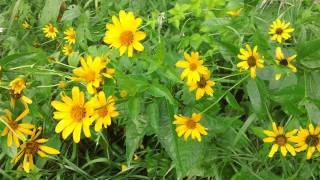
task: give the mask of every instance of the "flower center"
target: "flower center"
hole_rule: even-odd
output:
[[[97,112],[100,117],[104,117],[108,114],[108,110],[107,107],[103,107],[99,109],[98,108]]]
[[[96,74],[93,70],[89,70],[86,77],[84,78],[89,82],[93,82],[96,78]]]
[[[190,119],[186,121],[185,125],[186,125],[188,129],[195,129],[196,127],[196,122],[195,122],[191,119]]]
[[[276,143],[281,146],[285,145],[287,142],[287,137],[286,139],[285,135],[280,135],[275,138],[276,139]]]
[[[282,59],[280,62],[281,65],[287,66],[288,64],[288,63],[287,59]]]
[[[34,155],[38,152],[39,148],[39,144],[36,142],[30,141],[32,142],[27,142],[26,145],[25,150],[25,154],[29,154]]]
[[[132,32],[133,31],[125,31],[121,33],[120,37],[120,41],[122,45],[127,45],[127,46],[133,43],[134,36]]]
[[[197,69],[197,65],[195,63],[191,63],[190,62],[189,67],[191,71],[195,71]]]
[[[75,39],[75,35],[76,34],[73,33],[69,34],[69,39]]]
[[[283,29],[281,28],[277,28],[276,30],[276,34],[281,35],[283,33]]]
[[[11,121],[8,123],[10,127],[14,130],[18,128],[18,122],[14,121]]]
[[[307,137],[305,141],[307,145],[308,144],[310,146],[317,146],[319,144],[319,140],[318,136],[314,135],[311,135],[307,136]]]
[[[250,56],[247,61],[247,62],[249,66],[249,67],[253,67],[256,66],[256,60],[254,56]]]
[[[54,26],[50,26],[49,29],[50,34],[51,33],[55,33],[55,31]]]
[[[86,115],[86,110],[85,108],[78,105],[76,105],[72,107],[71,111],[71,115],[72,119],[76,120],[77,121],[81,121]]]
[[[206,79],[203,77],[202,78],[201,76],[200,81],[197,82],[198,87],[201,88],[205,88],[207,83]]]

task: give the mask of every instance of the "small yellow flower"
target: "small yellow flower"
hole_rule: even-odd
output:
[[[91,100],[92,106],[96,107],[95,108],[95,114],[97,118],[96,121],[95,126],[94,128],[96,132],[99,132],[102,128],[102,126],[103,124],[105,129],[106,127],[111,125],[111,118],[118,116],[120,114],[116,111],[115,102],[115,97],[113,96],[109,96],[107,99],[104,92],[102,91],[101,91]]]
[[[49,139],[39,138],[41,139],[38,138],[42,132],[42,128],[37,128],[39,129],[34,128],[34,129],[29,140],[25,142],[20,146],[21,150],[14,156],[12,162],[15,164],[21,160],[19,159],[23,159],[22,163],[24,171],[28,173],[34,168],[34,157],[36,154],[43,158],[48,156],[47,155],[47,154],[54,155],[60,154],[60,153],[57,149],[49,147],[44,145],[48,140]]]
[[[29,110],[22,112],[14,121],[12,118],[12,114],[7,108],[5,111],[6,114],[0,117],[2,119],[6,122],[9,127],[5,127],[1,134],[1,136],[4,136],[8,134],[7,139],[7,145],[10,146],[12,145],[12,139],[17,147],[19,147],[20,145],[18,135],[21,139],[26,140],[25,134],[30,135],[32,134],[32,131],[30,129],[34,128],[34,125],[27,123],[25,123],[19,124],[19,120],[20,122],[29,112]]]
[[[124,172],[128,170],[128,166],[125,164],[121,164],[121,172]]]
[[[232,17],[236,17],[240,16],[240,13],[242,9],[237,9],[239,10],[233,10],[227,11],[227,14],[231,16]]]
[[[268,155],[271,159],[280,147],[281,154],[285,157],[287,153],[288,150],[292,156],[296,156],[296,152],[292,145],[289,144],[289,142],[293,142],[292,139],[297,132],[297,130],[296,129],[291,131],[287,133],[285,133],[283,127],[279,126],[278,128],[275,122],[273,122],[272,125],[273,131],[265,130],[262,132],[268,136],[262,140],[266,143],[273,143],[273,145]]]
[[[134,154],[134,156],[133,160],[135,161],[139,161],[140,159],[140,157],[136,154]]]
[[[63,50],[62,50],[65,56],[70,56],[74,51],[72,46],[68,44],[63,46]]]
[[[174,116],[175,120],[173,123],[173,124],[177,124],[178,126],[176,129],[176,131],[178,135],[178,137],[182,137],[180,136],[184,135],[184,139],[186,142],[188,138],[191,134],[191,138],[194,139],[196,138],[200,143],[201,141],[201,135],[205,135],[209,134],[207,132],[208,129],[202,126],[199,122],[200,121],[202,117],[201,114],[195,113],[193,113],[191,117],[188,117],[180,115],[176,115]]]
[[[86,60],[82,57],[80,57],[81,67],[77,68],[73,70],[73,74],[77,76],[75,77],[71,77],[71,80],[81,81],[86,83],[88,92],[91,94],[95,93],[97,88],[99,88],[102,82],[103,78],[102,74],[102,70],[106,68],[106,63],[101,61],[100,57],[97,57],[93,59],[91,56],[87,56]]]
[[[320,151],[320,125],[317,125],[316,129],[312,124],[309,124],[309,128],[303,129],[304,128],[300,128],[298,132],[296,137],[294,137],[292,141],[296,143],[295,148],[296,152],[300,152],[305,151],[307,150],[307,154],[306,158],[307,160],[311,159],[312,156],[317,149],[319,153]]]
[[[31,25],[28,23],[29,22],[25,20],[22,24],[23,29],[27,30],[31,28]]]
[[[61,89],[64,89],[66,86],[67,85],[65,81],[59,81],[59,85],[57,86]]]
[[[128,92],[125,90],[121,90],[120,93],[120,97],[124,98],[128,96]]]
[[[106,24],[106,30],[103,40],[106,44],[109,44],[111,48],[112,47],[119,49],[120,56],[122,56],[127,50],[128,52],[128,57],[132,57],[134,49],[138,51],[143,51],[144,47],[139,41],[145,39],[146,35],[143,31],[138,31],[138,29],[142,22],[142,18],[135,18],[134,14],[131,12],[126,13],[125,11],[121,10],[119,13],[119,18],[115,16],[112,16],[112,20],[113,24]]]
[[[196,82],[200,81],[200,75],[205,75],[209,73],[209,72],[207,68],[203,66],[203,60],[200,60],[199,57],[199,53],[197,52],[192,52],[190,56],[186,51],[184,54],[185,60],[180,60],[176,63],[176,67],[185,69],[181,74],[181,79],[185,79],[187,76],[187,81],[188,83],[192,82]]]
[[[53,118],[58,120],[59,122],[56,127],[55,130],[56,133],[61,133],[64,140],[73,132],[73,139],[75,143],[79,143],[81,136],[81,131],[83,130],[86,137],[90,137],[91,135],[89,128],[93,121],[94,121],[94,117],[92,116],[94,112],[94,108],[92,105],[85,101],[85,94],[80,91],[78,87],[72,87],[72,98],[68,97],[63,92],[61,95],[62,102],[60,101],[52,101],[51,104],[57,111],[54,112],[54,116]]]
[[[28,104],[31,104],[32,102],[32,100],[27,97],[23,95],[23,91],[26,87],[26,83],[24,79],[20,77],[17,77],[17,78],[10,82],[10,86],[11,102],[10,101],[11,107],[15,107],[16,103],[16,100],[20,100],[22,102],[26,109],[28,108]]]
[[[264,62],[260,57],[259,53],[257,51],[258,47],[256,45],[253,50],[251,48],[247,43],[246,48],[247,50],[240,48],[240,54],[238,54],[238,58],[242,61],[236,65],[238,66],[236,67],[242,68],[240,69],[246,70],[250,69],[250,72],[251,78],[255,78],[256,76],[256,68],[263,68],[264,66]]]
[[[194,91],[196,88],[196,100],[197,100],[201,99],[204,95],[205,93],[210,96],[213,96],[214,90],[213,92],[212,86],[216,85],[215,84],[214,81],[209,80],[210,76],[210,73],[208,73],[208,74],[200,76],[200,81],[196,82],[192,82],[188,83],[189,89],[189,91]]]
[[[47,25],[45,25],[45,27],[43,29],[44,34],[45,32],[45,37],[53,39],[55,39],[57,35],[58,31],[56,27],[54,27],[51,23]]]
[[[275,63],[276,61],[277,65],[282,65],[287,67],[291,69],[291,71],[295,73],[296,71],[297,73],[297,68],[292,64],[291,63],[297,56],[298,55],[293,55],[289,57],[286,58],[283,53],[280,47],[277,47],[276,50],[276,58]]]
[[[74,29],[71,27],[64,32],[65,36],[64,39],[70,44],[75,44],[76,37],[76,33]]]
[[[270,27],[269,33],[271,36],[271,40],[274,41],[279,41],[277,42],[282,43],[282,40],[286,40],[290,38],[291,37],[290,33],[291,33],[295,30],[288,25],[290,25],[289,21],[287,24],[285,21],[280,21],[282,20],[278,19],[274,21]]]

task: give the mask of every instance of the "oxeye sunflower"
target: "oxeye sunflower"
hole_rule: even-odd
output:
[[[43,29],[44,34],[45,32],[45,37],[53,39],[55,39],[57,35],[58,31],[56,27],[54,27],[51,23],[47,25],[45,25],[45,27]]]
[[[240,48],[240,53],[238,56],[238,58],[242,61],[236,65],[238,66],[236,67],[242,68],[240,69],[246,70],[250,69],[250,72],[251,78],[255,78],[256,76],[256,68],[263,68],[264,66],[264,62],[260,57],[259,53],[257,51],[258,47],[256,45],[252,51],[252,49],[247,43],[246,48],[246,50],[242,48]]]
[[[21,150],[13,157],[12,163],[17,164],[20,160],[22,165],[25,172],[29,173],[34,167],[34,156],[38,155],[43,158],[48,156],[47,155],[47,154],[54,155],[60,154],[60,153],[57,149],[49,147],[44,145],[48,140],[49,139],[39,138],[40,134],[41,136],[42,128],[37,128],[39,129],[34,128],[31,135],[30,139],[22,144],[20,147]]]
[[[139,42],[144,39],[145,39],[146,35],[143,31],[138,31],[138,29],[142,22],[142,18],[135,18],[134,14],[131,12],[126,13],[125,11],[121,10],[119,13],[119,18],[115,16],[112,16],[112,20],[113,24],[106,24],[106,30],[105,35],[103,39],[104,42],[112,47],[119,49],[120,56],[122,56],[127,50],[128,52],[128,57],[132,57],[133,55],[133,50],[142,51],[144,50],[144,46]]]
[[[192,82],[188,83],[189,89],[190,91],[194,91],[196,88],[196,100],[197,100],[201,99],[204,95],[205,93],[210,96],[213,96],[214,90],[213,92],[212,86],[216,85],[215,84],[214,81],[208,79],[210,78],[210,73],[208,73],[208,74],[200,76],[200,81],[196,82]]]
[[[270,151],[268,156],[271,158],[273,157],[276,152],[277,152],[279,148],[283,157],[284,155],[284,158],[287,154],[287,151],[289,151],[292,156],[296,156],[296,152],[294,148],[289,142],[293,142],[292,139],[297,132],[297,130],[296,129],[291,131],[287,133],[285,133],[283,127],[279,126],[277,127],[276,123],[273,122],[272,125],[273,131],[265,130],[262,132],[268,136],[262,140],[266,143],[273,143],[273,145]]]
[[[1,136],[3,136],[7,135],[7,145],[10,146],[12,145],[12,140],[15,144],[17,148],[18,147],[20,146],[19,138],[23,139],[21,140],[26,140],[26,136],[24,135],[31,135],[32,133],[32,131],[30,129],[34,128],[34,125],[27,123],[19,123],[29,112],[29,110],[22,112],[17,118],[13,120],[12,116],[13,116],[11,112],[7,109],[5,111],[5,115],[1,116],[0,118],[6,122],[7,127],[5,127],[1,134]]]
[[[57,110],[54,114],[53,118],[59,121],[55,129],[55,133],[61,133],[64,140],[73,132],[73,139],[76,144],[80,141],[81,133],[83,129],[85,137],[90,137],[91,135],[89,127],[95,119],[92,116],[94,112],[94,106],[85,101],[85,94],[80,91],[78,87],[72,87],[72,98],[68,97],[67,95],[61,94],[61,98],[62,102],[60,101],[52,101],[51,105]]]
[[[209,134],[207,132],[208,129],[201,125],[199,122],[200,121],[202,117],[201,114],[195,113],[193,113],[191,117],[188,117],[180,115],[176,115],[174,116],[175,120],[173,123],[173,124],[177,124],[178,126],[176,129],[176,131],[178,135],[178,137],[182,137],[180,136],[184,135],[184,139],[186,142],[190,134],[192,139],[197,139],[200,143],[201,141],[201,135],[205,135]]]
[[[275,63],[276,61],[277,65],[279,65],[287,67],[293,72],[297,72],[297,68],[291,63],[293,62],[297,55],[293,55],[289,57],[285,57],[280,47],[277,47],[276,50],[276,58]],[[279,80],[281,78],[281,74],[276,74],[276,80]]]
[[[23,29],[27,30],[31,28],[31,25],[27,22],[29,21],[24,21],[22,24]]]
[[[65,56],[70,56],[74,51],[72,46],[68,44],[63,46],[63,50],[62,50]]]
[[[9,87],[10,85],[10,89],[11,101],[10,100],[11,107],[15,107],[16,103],[16,100],[20,100],[27,110],[28,108],[28,104],[31,104],[32,102],[32,100],[27,97],[23,95],[23,91],[26,87],[26,83],[24,79],[20,77],[17,77],[17,78],[10,82]]]
[[[103,124],[105,129],[106,127],[111,125],[111,118],[118,116],[120,114],[116,111],[115,102],[115,97],[113,96],[109,96],[107,99],[104,92],[102,91],[100,91],[92,100],[91,102],[94,107],[95,105],[95,114],[97,119],[96,120],[95,127],[95,131],[98,132],[102,129],[102,126]]]
[[[106,68],[106,63],[101,61],[102,60],[98,57],[94,58],[94,61],[93,58],[91,56],[87,56],[86,61],[82,56],[80,59],[81,65],[82,66],[73,70],[73,74],[77,77],[71,77],[71,80],[81,81],[86,83],[88,92],[91,94],[95,93],[97,88],[99,88],[101,83],[102,83],[103,78],[102,75],[102,70]]]
[[[185,79],[187,76],[187,83],[200,81],[200,75],[205,75],[209,73],[208,69],[204,66],[203,65],[203,60],[200,60],[199,57],[199,53],[197,52],[192,52],[190,56],[186,51],[184,54],[185,59],[183,60],[181,60],[176,63],[176,67],[180,68],[184,68],[183,72],[181,74],[181,79]]]
[[[278,19],[274,21],[270,27],[270,29],[269,33],[271,36],[271,40],[276,41],[280,43],[282,43],[282,40],[286,40],[290,38],[291,37],[290,32],[291,34],[294,30],[294,29],[290,27],[290,23],[289,22],[287,23],[284,21],[280,21],[282,20]]]
[[[309,128],[304,129],[300,128],[298,132],[296,137],[293,138],[293,142],[297,143],[296,144],[294,149],[298,152],[306,151],[307,149],[307,154],[306,158],[307,160],[311,159],[312,156],[317,149],[319,153],[320,151],[320,125],[317,125],[316,129],[312,124],[309,124]]]
[[[71,45],[71,44],[75,44],[76,37],[76,33],[74,29],[72,27],[68,28],[64,33],[65,35],[64,39]]]

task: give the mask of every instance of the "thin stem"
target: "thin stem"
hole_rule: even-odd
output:
[[[56,61],[52,62],[66,67],[74,69],[75,67],[62,63],[58,61]]]
[[[28,65],[20,66],[8,69],[11,70],[9,71],[14,70],[26,68],[33,68],[35,64],[31,64],[33,65]]]
[[[222,98],[229,92],[240,84],[249,77],[249,74],[247,75],[231,87],[227,90],[226,90],[224,94],[217,99],[219,100],[217,100],[212,104],[205,109],[201,112],[200,112],[201,114],[204,113],[210,109],[218,103],[219,103]]]
[[[223,78],[214,79],[214,81],[218,81],[229,78],[230,77],[241,75],[245,74],[243,73],[239,73],[237,74],[232,74],[227,76],[221,77]]]

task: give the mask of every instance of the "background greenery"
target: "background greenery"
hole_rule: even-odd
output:
[[[0,2],[0,27],[5,28],[0,35],[0,65],[2,69],[0,73],[0,112],[9,107],[8,83],[17,76],[24,75],[29,83],[25,94],[33,100],[30,113],[24,121],[33,123],[44,128],[44,135],[51,138],[48,145],[60,149],[61,155],[43,159],[38,158],[36,162],[38,169],[29,174],[13,166],[10,162],[17,149],[6,147],[6,137],[0,137],[0,179],[28,178],[33,179],[157,179],[162,178],[166,179],[208,177],[215,179],[315,179],[320,177],[319,153],[311,160],[306,162],[304,153],[300,153],[295,157],[280,157],[278,152],[272,160],[267,157],[270,146],[262,143],[262,129],[271,129],[271,120],[283,125],[288,129],[303,127],[309,122],[320,124],[320,17],[320,5],[318,0],[249,0],[239,1],[217,0],[124,0],[120,1],[94,0],[45,0],[5,0]],[[67,81],[73,69],[60,63],[78,67],[79,56],[87,54],[98,56],[108,52],[112,65],[117,71],[115,75],[116,83],[107,79],[103,88],[107,94],[118,96],[117,106],[121,115],[112,121],[112,125],[100,133],[94,133],[91,139],[83,138],[79,144],[74,144],[71,139],[64,141],[53,131],[57,121],[52,119],[52,108],[49,103],[63,90],[56,86],[62,80]],[[102,42],[106,23],[111,21],[111,15],[117,15],[120,9],[133,11],[135,15],[144,18],[142,29],[148,35],[144,42],[145,50],[129,59],[125,56],[119,57],[117,51],[110,49]],[[194,94],[189,92],[187,86],[179,78],[180,71],[175,67],[176,61],[182,59],[184,52],[199,51],[217,83],[214,96],[195,101]],[[275,66],[273,62],[276,44],[270,41],[268,30],[271,23],[279,17],[290,22],[295,31],[291,40],[285,44],[286,53],[299,55],[295,63],[299,72],[284,77],[277,82],[274,78],[275,72],[286,71]],[[202,143],[178,138],[173,123],[173,115],[178,113],[189,115],[193,112],[199,112],[215,102],[216,104],[204,114],[201,123],[209,129],[209,135],[203,138]],[[239,82],[243,77],[236,68],[238,50],[246,43],[259,46],[259,51],[264,57],[267,67],[260,71],[256,80],[248,79],[229,91],[230,87]],[[75,27],[77,34],[76,53],[68,58],[61,52],[63,41],[63,31],[70,26]],[[50,21],[59,28],[58,39],[53,41],[46,39],[41,28]],[[241,15],[237,17],[228,17],[226,11],[242,8]],[[33,27],[29,30],[24,30],[21,25],[27,19]],[[120,99],[119,90],[127,90],[130,96]],[[68,92],[75,83],[70,81],[64,90]],[[126,164],[129,170],[121,172],[121,164]],[[58,62],[48,61],[48,57],[54,57]],[[139,160],[133,160],[133,154],[140,156]],[[0,131],[5,127],[0,124]]]

